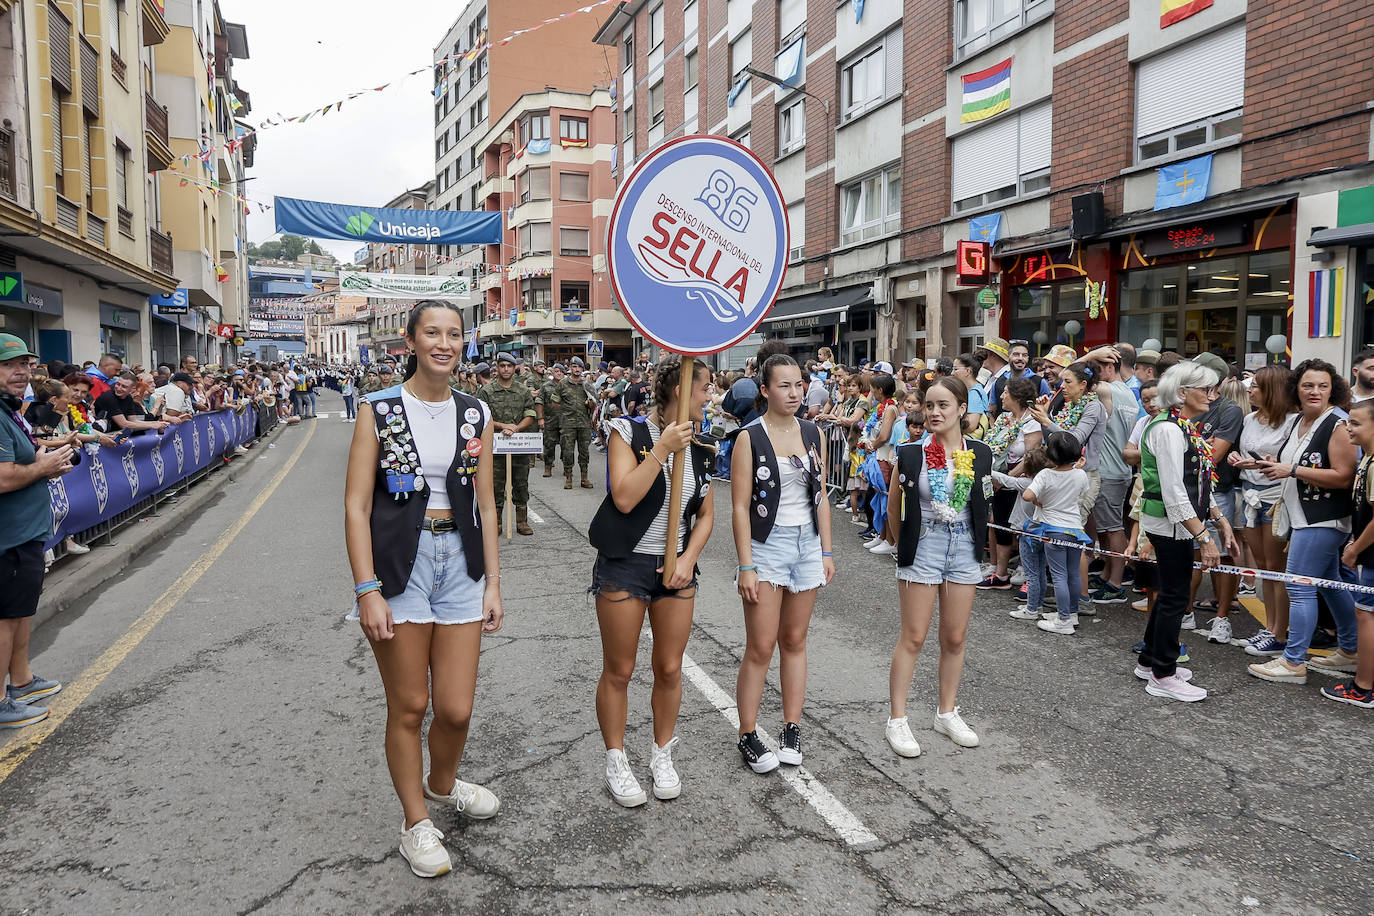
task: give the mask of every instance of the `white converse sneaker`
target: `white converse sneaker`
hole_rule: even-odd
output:
[[[605,780],[607,787],[616,803],[627,808],[640,806],[647,802],[647,796],[640,786],[632,772],[625,754],[622,749],[611,749],[606,751],[606,763]]]
[[[936,731],[949,737],[957,744],[963,747],[974,747],[979,745],[979,739],[977,735],[962,719],[960,715],[960,708],[956,706],[953,711],[947,714],[937,713],[934,719],[934,727]]]
[[[401,836],[400,851],[415,875],[421,877],[437,877],[450,871],[452,866],[449,854],[441,842],[444,836],[427,817],[408,829],[403,829]]]
[[[919,756],[921,752],[920,746],[911,732],[907,718],[903,717],[899,719],[889,719],[886,725],[886,739],[893,751],[900,756],[908,758],[914,758]]]
[[[671,754],[674,747],[680,742],[676,736],[661,748],[655,744],[651,756],[650,766],[653,780],[653,795],[660,800],[676,799],[681,793],[681,783],[672,761]]]
[[[1037,627],[1041,630],[1052,633],[1062,635],[1073,635],[1076,631],[1076,627],[1071,619],[1065,620],[1057,617],[1049,620],[1041,620],[1037,622]]]
[[[500,801],[494,793],[482,786],[455,779],[453,789],[447,794],[441,794],[433,790],[430,785],[430,774],[426,772],[423,783],[424,793],[428,799],[453,805],[456,811],[470,818],[479,820],[491,818],[500,811]]]
[[[1011,618],[1022,620],[1037,620],[1041,618],[1041,611],[1037,609],[1035,610],[1030,609],[1028,605],[1022,604],[1008,614]],[[1054,616],[1057,617],[1057,611]]]

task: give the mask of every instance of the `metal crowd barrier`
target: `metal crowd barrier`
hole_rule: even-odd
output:
[[[849,478],[851,465],[847,435],[847,431],[836,423],[831,422],[822,424],[822,431],[826,437],[826,449],[827,457],[826,480],[827,489],[835,495],[843,493]]]

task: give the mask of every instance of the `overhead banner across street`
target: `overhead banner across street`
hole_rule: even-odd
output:
[[[500,211],[442,211],[353,206],[290,198],[275,197],[274,209],[276,231],[318,238],[420,244],[498,244],[501,239],[502,219]]]
[[[464,300],[472,296],[472,284],[468,278],[459,276],[396,274],[374,273],[355,271],[341,271],[339,285],[339,294],[350,294],[378,298],[454,300]]]

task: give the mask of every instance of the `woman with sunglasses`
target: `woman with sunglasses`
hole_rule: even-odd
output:
[[[806,392],[799,367],[788,355],[773,355],[764,362],[760,376],[759,417],[745,427],[736,441],[732,463],[733,530],[738,560],[737,589],[743,601],[747,644],[738,675],[736,696],[739,715],[738,748],[745,763],[757,773],[771,772],[780,762],[798,766],[802,763],[799,722],[804,699],[807,668],[806,639],[818,589],[833,579],[835,568],[831,546],[830,507],[824,496],[825,443],[815,423],[795,417]],[[776,754],[756,735],[757,716],[775,645],[780,651],[780,674],[784,721]]]

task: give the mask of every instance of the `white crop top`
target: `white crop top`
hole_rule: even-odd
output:
[[[420,471],[430,492],[426,509],[435,510],[452,509],[447,490],[447,474],[455,458],[462,418],[457,415],[460,410],[459,404],[452,397],[442,405],[420,400],[402,388],[402,401],[414,440]],[[490,411],[487,403],[479,401],[484,425],[490,423]]]
[[[786,527],[812,526],[811,501],[806,470],[795,467],[790,456],[777,456],[780,480],[780,495],[774,525]],[[805,463],[810,458],[802,458]]]

